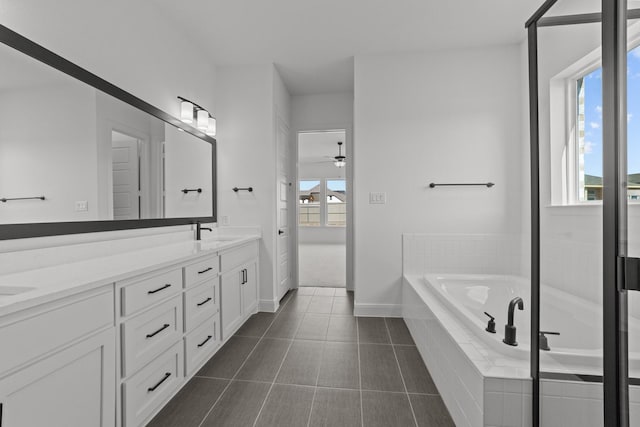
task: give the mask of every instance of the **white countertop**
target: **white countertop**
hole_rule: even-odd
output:
[[[198,241],[188,241],[163,245],[145,249],[126,251],[113,255],[104,256],[11,274],[0,275],[0,316],[2,316],[52,301],[64,297],[110,284],[123,279],[133,277],[166,267],[186,262],[256,240],[261,239],[259,233],[234,236],[216,236]],[[2,295],[3,287],[11,293],[26,287],[27,291],[11,295]]]

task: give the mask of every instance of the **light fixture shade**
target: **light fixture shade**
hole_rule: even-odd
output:
[[[345,167],[346,163],[344,158],[338,158],[334,161],[334,165],[339,168]]]
[[[193,111],[194,107],[192,103],[187,101],[182,101],[181,104],[180,118],[182,122],[186,123],[190,123],[189,124],[193,122]]]
[[[208,127],[206,131],[206,134],[210,136],[216,136],[217,126],[216,119],[213,117],[209,117],[208,122]]]
[[[209,115],[207,111],[201,109],[197,111],[197,128],[203,131],[207,130],[209,126]]]

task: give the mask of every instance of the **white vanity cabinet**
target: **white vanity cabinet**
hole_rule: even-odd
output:
[[[115,336],[113,302],[113,285],[112,285],[0,318],[0,341],[4,350],[0,359],[0,426],[5,427],[31,427],[36,426],[59,427],[77,426],[98,427],[110,427],[115,425],[115,397],[116,387],[115,364]]]
[[[190,376],[206,362],[221,345],[220,316],[220,293],[219,280],[220,263],[218,253],[198,260],[184,267],[184,282],[185,286],[184,299],[184,329],[185,375]]]
[[[258,303],[258,249],[257,242],[251,242],[245,245],[221,253],[220,257],[221,265],[221,305],[222,337],[224,341],[233,334],[251,315],[257,311]]]
[[[216,252],[199,258],[117,283],[116,289],[120,297],[119,302],[120,349],[119,368],[121,383],[119,391],[120,413],[119,419],[122,427],[138,427],[148,422],[177,391],[219,348],[221,335],[220,329],[219,258]]]

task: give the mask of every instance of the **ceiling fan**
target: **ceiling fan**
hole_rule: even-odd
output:
[[[332,162],[336,167],[341,168],[345,167],[346,163],[346,156],[342,155],[341,149],[342,147],[343,142],[341,141],[337,141],[339,152],[337,156],[325,156],[328,160],[315,161],[307,162],[305,163],[325,163]]]

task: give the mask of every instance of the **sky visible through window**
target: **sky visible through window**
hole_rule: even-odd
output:
[[[585,174],[602,177],[602,69],[598,68],[584,77],[584,111],[585,115],[584,144],[584,166]],[[640,173],[640,46],[633,49],[628,53],[627,82],[627,103],[628,145],[627,149],[628,163],[628,174]]]

